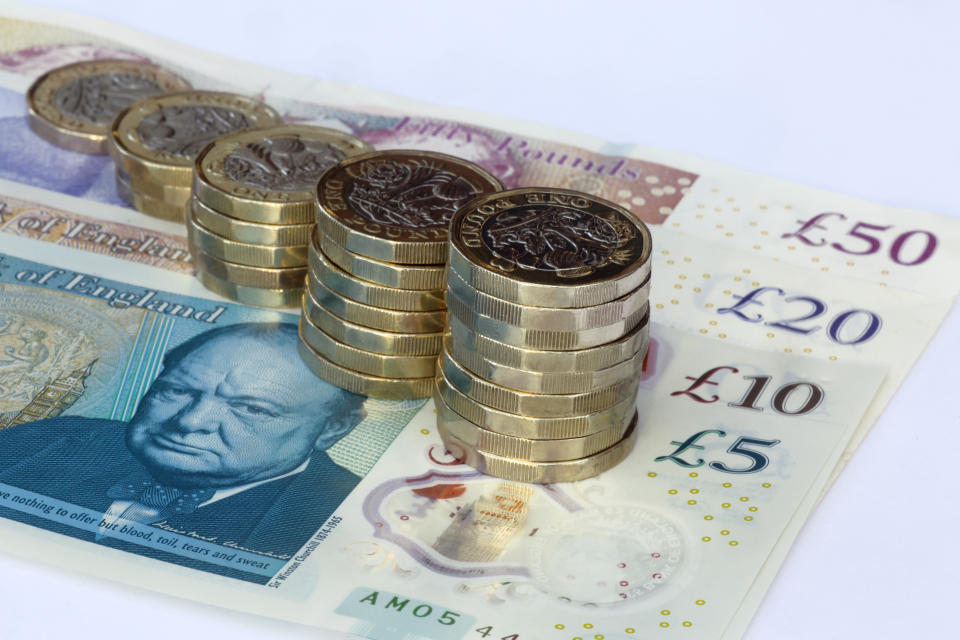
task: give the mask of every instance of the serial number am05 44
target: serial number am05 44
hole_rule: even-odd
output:
[[[353,590],[337,608],[336,613],[358,619],[374,627],[365,631],[367,637],[383,637],[378,632],[389,630],[390,636],[400,633],[440,640],[460,640],[466,637],[488,638],[492,640],[527,640],[527,637],[485,620],[478,620],[475,616],[432,603],[380,589],[360,587]],[[476,635],[467,636],[472,630]]]

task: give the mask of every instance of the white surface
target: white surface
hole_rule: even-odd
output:
[[[803,2],[787,10],[780,2],[649,2],[412,2],[300,3],[291,1],[206,3],[175,1],[152,3],[62,1],[41,3],[95,15],[223,54],[302,73],[361,84],[424,100],[483,110],[572,129],[614,141],[643,143],[700,155],[780,177],[884,203],[926,209],[960,218],[958,131],[960,44],[955,32],[960,10],[949,2]],[[956,535],[957,431],[960,426],[956,368],[960,353],[960,309],[955,308],[911,375],[800,536],[748,632],[747,639],[930,638],[951,635],[960,580]],[[179,638],[324,638],[315,630],[217,609],[23,562],[0,554],[0,639],[134,637],[144,640]]]

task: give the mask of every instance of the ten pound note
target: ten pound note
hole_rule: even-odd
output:
[[[497,639],[646,638],[681,628],[689,638],[740,638],[803,522],[880,413],[945,316],[957,292],[960,224],[933,214],[882,207],[668,152],[605,143],[491,118],[469,117],[360,89],[245,66],[156,41],[146,50],[140,34],[68,17],[11,6],[0,24],[0,535],[9,552],[195,600],[377,639]],[[654,227],[650,344],[639,391],[635,447],[622,464],[596,478],[578,483],[532,486],[485,477],[449,456],[438,437],[433,401],[378,401],[338,389],[310,375],[297,356],[297,315],[216,300],[194,277],[184,226],[143,216],[122,205],[111,160],[49,145],[29,129],[24,92],[33,80],[53,67],[90,58],[146,59],[171,69],[197,89],[228,90],[261,97],[290,121],[337,127],[378,148],[404,147],[451,153],[482,165],[509,187],[550,186],[583,190],[617,202]]]

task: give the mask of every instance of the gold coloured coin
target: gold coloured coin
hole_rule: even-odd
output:
[[[133,190],[146,197],[153,199],[162,201],[168,204],[182,208],[187,204],[191,197],[191,193],[190,188],[172,185],[168,185],[134,175],[129,175],[129,182]]]
[[[183,206],[175,206],[161,200],[155,199],[138,192],[131,187],[131,203],[134,208],[144,214],[170,221],[183,223],[185,219],[184,210]]]
[[[642,371],[645,352],[638,353],[626,360],[605,369],[590,371],[568,372],[536,372],[508,367],[487,360],[473,350],[456,340],[448,332],[444,340],[444,348],[460,363],[467,369],[482,378],[498,385],[532,393],[555,394],[564,394],[577,393],[587,389],[608,387],[628,379],[636,379]]]
[[[514,325],[479,313],[468,303],[455,294],[453,290],[447,290],[446,303],[450,314],[455,317],[469,329],[492,340],[521,347],[554,351],[587,349],[606,343],[632,330],[647,316],[650,302],[644,301],[643,305],[628,316],[621,318],[612,324],[581,330],[552,330]]]
[[[646,225],[625,209],[600,198],[574,191],[545,188],[523,188],[487,195],[476,199],[458,210],[450,225],[450,268],[475,289],[510,302],[541,307],[589,307],[620,298],[642,285],[650,273],[651,235]]]
[[[306,246],[288,247],[278,247],[233,241],[210,231],[197,222],[192,213],[187,216],[187,235],[191,242],[203,252],[226,261],[249,266],[278,268],[283,267],[301,267],[307,264]]]
[[[192,202],[192,211],[197,222],[204,227],[217,234],[240,242],[276,246],[303,246],[308,245],[314,224],[271,224],[250,222],[238,219],[216,211],[195,198]]]
[[[130,206],[134,208],[133,197],[133,192],[129,177],[119,169],[116,172],[116,188],[118,196],[126,203]]]
[[[190,84],[175,74],[150,63],[130,60],[93,60],[70,64],[52,70],[39,77],[27,91],[28,123],[35,133],[55,145],[78,152],[97,154],[107,154],[111,122],[117,113],[137,101],[154,95],[191,89]]]
[[[478,291],[469,285],[452,270],[448,275],[448,291],[455,295],[477,314],[487,316],[504,323],[529,329],[542,329],[554,331],[580,331],[617,324],[646,306],[649,298],[650,277],[640,287],[615,300],[590,307],[568,308],[549,308],[525,305],[509,302]]]
[[[446,308],[443,290],[428,291],[391,288],[358,278],[344,271],[332,263],[318,247],[318,241],[316,231],[309,252],[309,260],[312,272],[330,289],[351,300],[376,307],[401,311],[440,311]]]
[[[349,322],[326,310],[313,296],[308,287],[303,298],[302,314],[313,324],[338,341],[360,349],[388,355],[407,356],[431,356],[435,360],[441,348],[442,340],[442,333],[395,333],[371,328]]]
[[[433,378],[385,378],[359,372],[338,365],[328,360],[312,348],[305,340],[302,326],[305,321],[301,316],[300,325],[300,340],[298,350],[304,362],[314,374],[332,384],[352,392],[371,397],[400,400],[429,397]]]
[[[442,332],[447,314],[443,311],[399,311],[381,308],[356,302],[333,291],[320,281],[316,274],[311,272],[307,280],[308,287],[319,305],[341,318],[350,322],[367,327],[395,333],[420,333],[431,334]]]
[[[187,91],[156,96],[136,102],[117,114],[111,125],[110,152],[118,166],[130,175],[166,184],[190,187],[193,181],[193,164],[195,156],[213,139],[235,131],[283,124],[280,115],[269,106],[248,97],[230,93],[203,91]]]
[[[398,356],[381,354],[359,349],[335,340],[310,321],[308,316],[303,316],[301,325],[303,338],[315,351],[330,361],[343,367],[357,371],[387,378],[415,378],[432,377],[435,373],[437,360],[435,355],[421,356]]]
[[[302,289],[269,289],[240,285],[218,278],[198,267],[197,276],[204,286],[210,290],[226,298],[248,305],[275,308],[293,307],[298,304],[302,293]]]
[[[473,423],[488,430],[507,435],[532,439],[560,439],[581,437],[616,427],[625,427],[636,408],[637,388],[628,397],[609,408],[590,414],[557,418],[535,418],[506,412],[481,404],[465,395],[452,386],[444,377],[442,369],[438,368],[435,378],[434,394],[455,411]]]
[[[506,435],[483,429],[452,410],[441,398],[435,398],[438,414],[438,426],[468,445],[481,452],[534,462],[554,462],[587,457],[616,444],[623,436],[628,425],[617,426],[582,437],[548,440],[524,438]]]
[[[637,415],[635,414],[623,438],[611,447],[590,456],[578,459],[559,462],[534,462],[501,456],[481,451],[465,442],[442,427],[438,428],[441,439],[449,452],[457,459],[484,473],[515,482],[549,483],[578,481],[595,476],[611,468],[626,458],[635,443],[637,431]]]
[[[302,224],[315,222],[316,210],[315,199],[318,179],[324,171],[346,158],[374,150],[371,146],[354,136],[332,129],[308,125],[283,125],[228,134],[214,140],[198,154],[195,163],[195,190],[197,199],[217,211],[249,222],[281,224]]]
[[[547,394],[526,392],[497,385],[481,378],[467,369],[443,349],[440,356],[440,367],[446,380],[455,388],[465,395],[482,404],[507,412],[530,417],[565,417],[594,413],[613,406],[636,392],[637,379],[627,379],[607,387],[570,394]]]
[[[503,186],[495,177],[477,165],[449,155],[426,151],[390,150],[365,154],[345,160],[324,174],[317,187],[318,224],[337,244],[354,253],[392,263],[434,265],[446,262],[449,222],[454,212],[476,196],[502,190]]]
[[[388,287],[412,290],[429,290],[438,291],[444,289],[446,285],[444,265],[403,265],[385,262],[350,252],[334,242],[329,236],[323,235],[320,239],[320,248],[329,261],[344,271],[364,280]]]
[[[272,268],[258,267],[234,263],[215,257],[200,250],[194,243],[190,242],[190,249],[198,269],[205,271],[218,278],[234,284],[250,287],[265,289],[295,289],[302,290],[307,272],[307,267]]]
[[[469,328],[452,314],[448,314],[448,325],[455,340],[465,345],[487,361],[515,369],[558,374],[576,374],[604,369],[635,356],[638,352],[646,352],[649,336],[649,313],[629,332],[613,341],[586,349],[566,351],[549,351],[518,347],[491,339]]]

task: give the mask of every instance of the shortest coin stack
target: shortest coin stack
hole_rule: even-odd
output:
[[[369,145],[354,137],[332,129],[302,125],[283,125],[268,128],[239,131],[219,137],[200,151],[194,165],[193,197],[186,204],[185,213],[188,237],[200,279],[206,287],[219,294],[246,304],[273,307],[290,307],[300,304],[307,267],[307,252],[315,217],[315,188],[321,174],[345,158],[371,150]]]
[[[358,394],[389,399],[427,398],[431,393],[446,314],[444,264],[447,252],[449,222],[455,211],[476,196],[499,191],[503,186],[486,171],[468,162],[442,154],[418,151],[387,151],[364,154],[345,160],[322,176],[317,188],[317,226],[309,248],[309,270],[300,325],[302,358],[320,378]]]
[[[440,435],[451,454],[481,471],[512,481],[548,483],[580,480],[599,474],[624,459],[631,449],[639,427],[636,401],[639,377],[648,346],[651,236],[646,226],[621,207],[586,194],[559,189],[527,188],[498,193],[472,201],[453,217],[446,300],[450,312],[434,386]]]
[[[236,131],[282,124],[283,120],[275,110],[256,100],[238,94],[204,91],[184,91],[153,96],[134,103],[116,114],[111,125],[108,149],[117,169],[117,187],[119,195],[137,210],[148,215],[177,222],[183,222],[185,207],[190,198],[194,164],[197,153],[217,137]]]
[[[188,90],[190,86],[187,81],[168,71],[147,62],[131,60],[108,59],[78,62],[51,70],[36,80],[27,92],[28,124],[38,135],[58,146],[78,152],[107,155],[112,122],[117,113],[139,100],[159,94]]]

